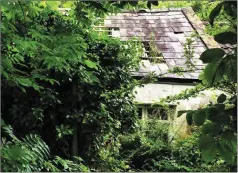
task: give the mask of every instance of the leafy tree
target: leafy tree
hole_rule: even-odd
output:
[[[88,17],[95,14],[91,10],[97,7],[98,4],[91,5],[87,9],[88,2],[82,3],[77,1],[75,5],[75,10],[70,17],[64,16],[57,11],[53,10],[46,4],[35,2],[23,2],[17,1],[11,2],[3,3],[1,16],[2,22],[2,62],[1,66],[2,84],[2,97],[4,101],[2,105],[2,118],[14,128],[14,134],[18,137],[25,137],[29,132],[41,136],[48,146],[51,152],[51,157],[58,155],[56,160],[47,162],[49,170],[56,169],[52,165],[58,165],[62,162],[60,158],[67,159],[74,159],[73,156],[82,156],[89,165],[94,156],[107,140],[104,136],[116,137],[120,133],[133,130],[135,121],[137,117],[135,106],[133,102],[133,90],[136,85],[140,85],[141,82],[136,81],[131,75],[131,70],[138,67],[141,50],[141,46],[135,41],[122,42],[116,39],[110,38],[106,35],[99,36],[92,28],[93,20]],[[26,170],[39,170],[43,167],[36,163],[35,168],[26,168]],[[69,166],[63,166],[62,170],[68,171]],[[72,166],[73,162],[67,160],[67,164]],[[88,9],[87,14],[83,11]],[[81,21],[80,16],[84,16]],[[15,169],[21,170],[21,167]],[[75,163],[79,162],[75,159]]]

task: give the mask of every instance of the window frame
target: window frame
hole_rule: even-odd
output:
[[[162,106],[159,104],[139,104],[138,103],[137,108],[142,108],[142,116],[141,114],[142,120],[148,120],[150,119],[148,115],[148,108],[154,108],[158,107],[158,108]],[[173,104],[168,104],[169,108],[170,106],[171,112],[168,116],[167,114],[168,118],[167,120],[163,120],[159,119],[157,120],[163,122],[167,122],[169,123],[175,120],[176,118],[176,111],[177,105]]]

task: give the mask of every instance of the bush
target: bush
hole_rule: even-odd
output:
[[[132,134],[122,135],[120,138],[121,147],[120,150],[120,156],[128,163],[129,167],[126,171],[130,170],[137,171],[170,171],[185,172],[208,171],[234,171],[235,163],[231,164],[227,164],[222,160],[218,158],[215,161],[207,163],[202,160],[200,152],[197,145],[197,141],[200,134],[199,129],[194,129],[193,134],[185,139],[179,139],[175,141],[170,142],[168,139],[168,125],[157,120],[151,120],[141,121],[137,124],[139,124],[138,131]]]

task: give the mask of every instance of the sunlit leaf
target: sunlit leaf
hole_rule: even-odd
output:
[[[218,4],[217,4],[215,8],[210,12],[209,19],[210,24],[213,26],[214,21],[216,17],[220,14],[223,4],[223,2],[222,2]]]
[[[84,63],[90,68],[98,69],[97,65],[98,64],[90,60],[85,60]]]

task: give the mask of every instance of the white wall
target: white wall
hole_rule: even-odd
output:
[[[138,87],[134,90],[137,91],[135,101],[141,103],[153,103],[161,98],[180,93],[183,90],[194,87],[193,85],[187,85],[169,84],[147,84],[143,87]]]

